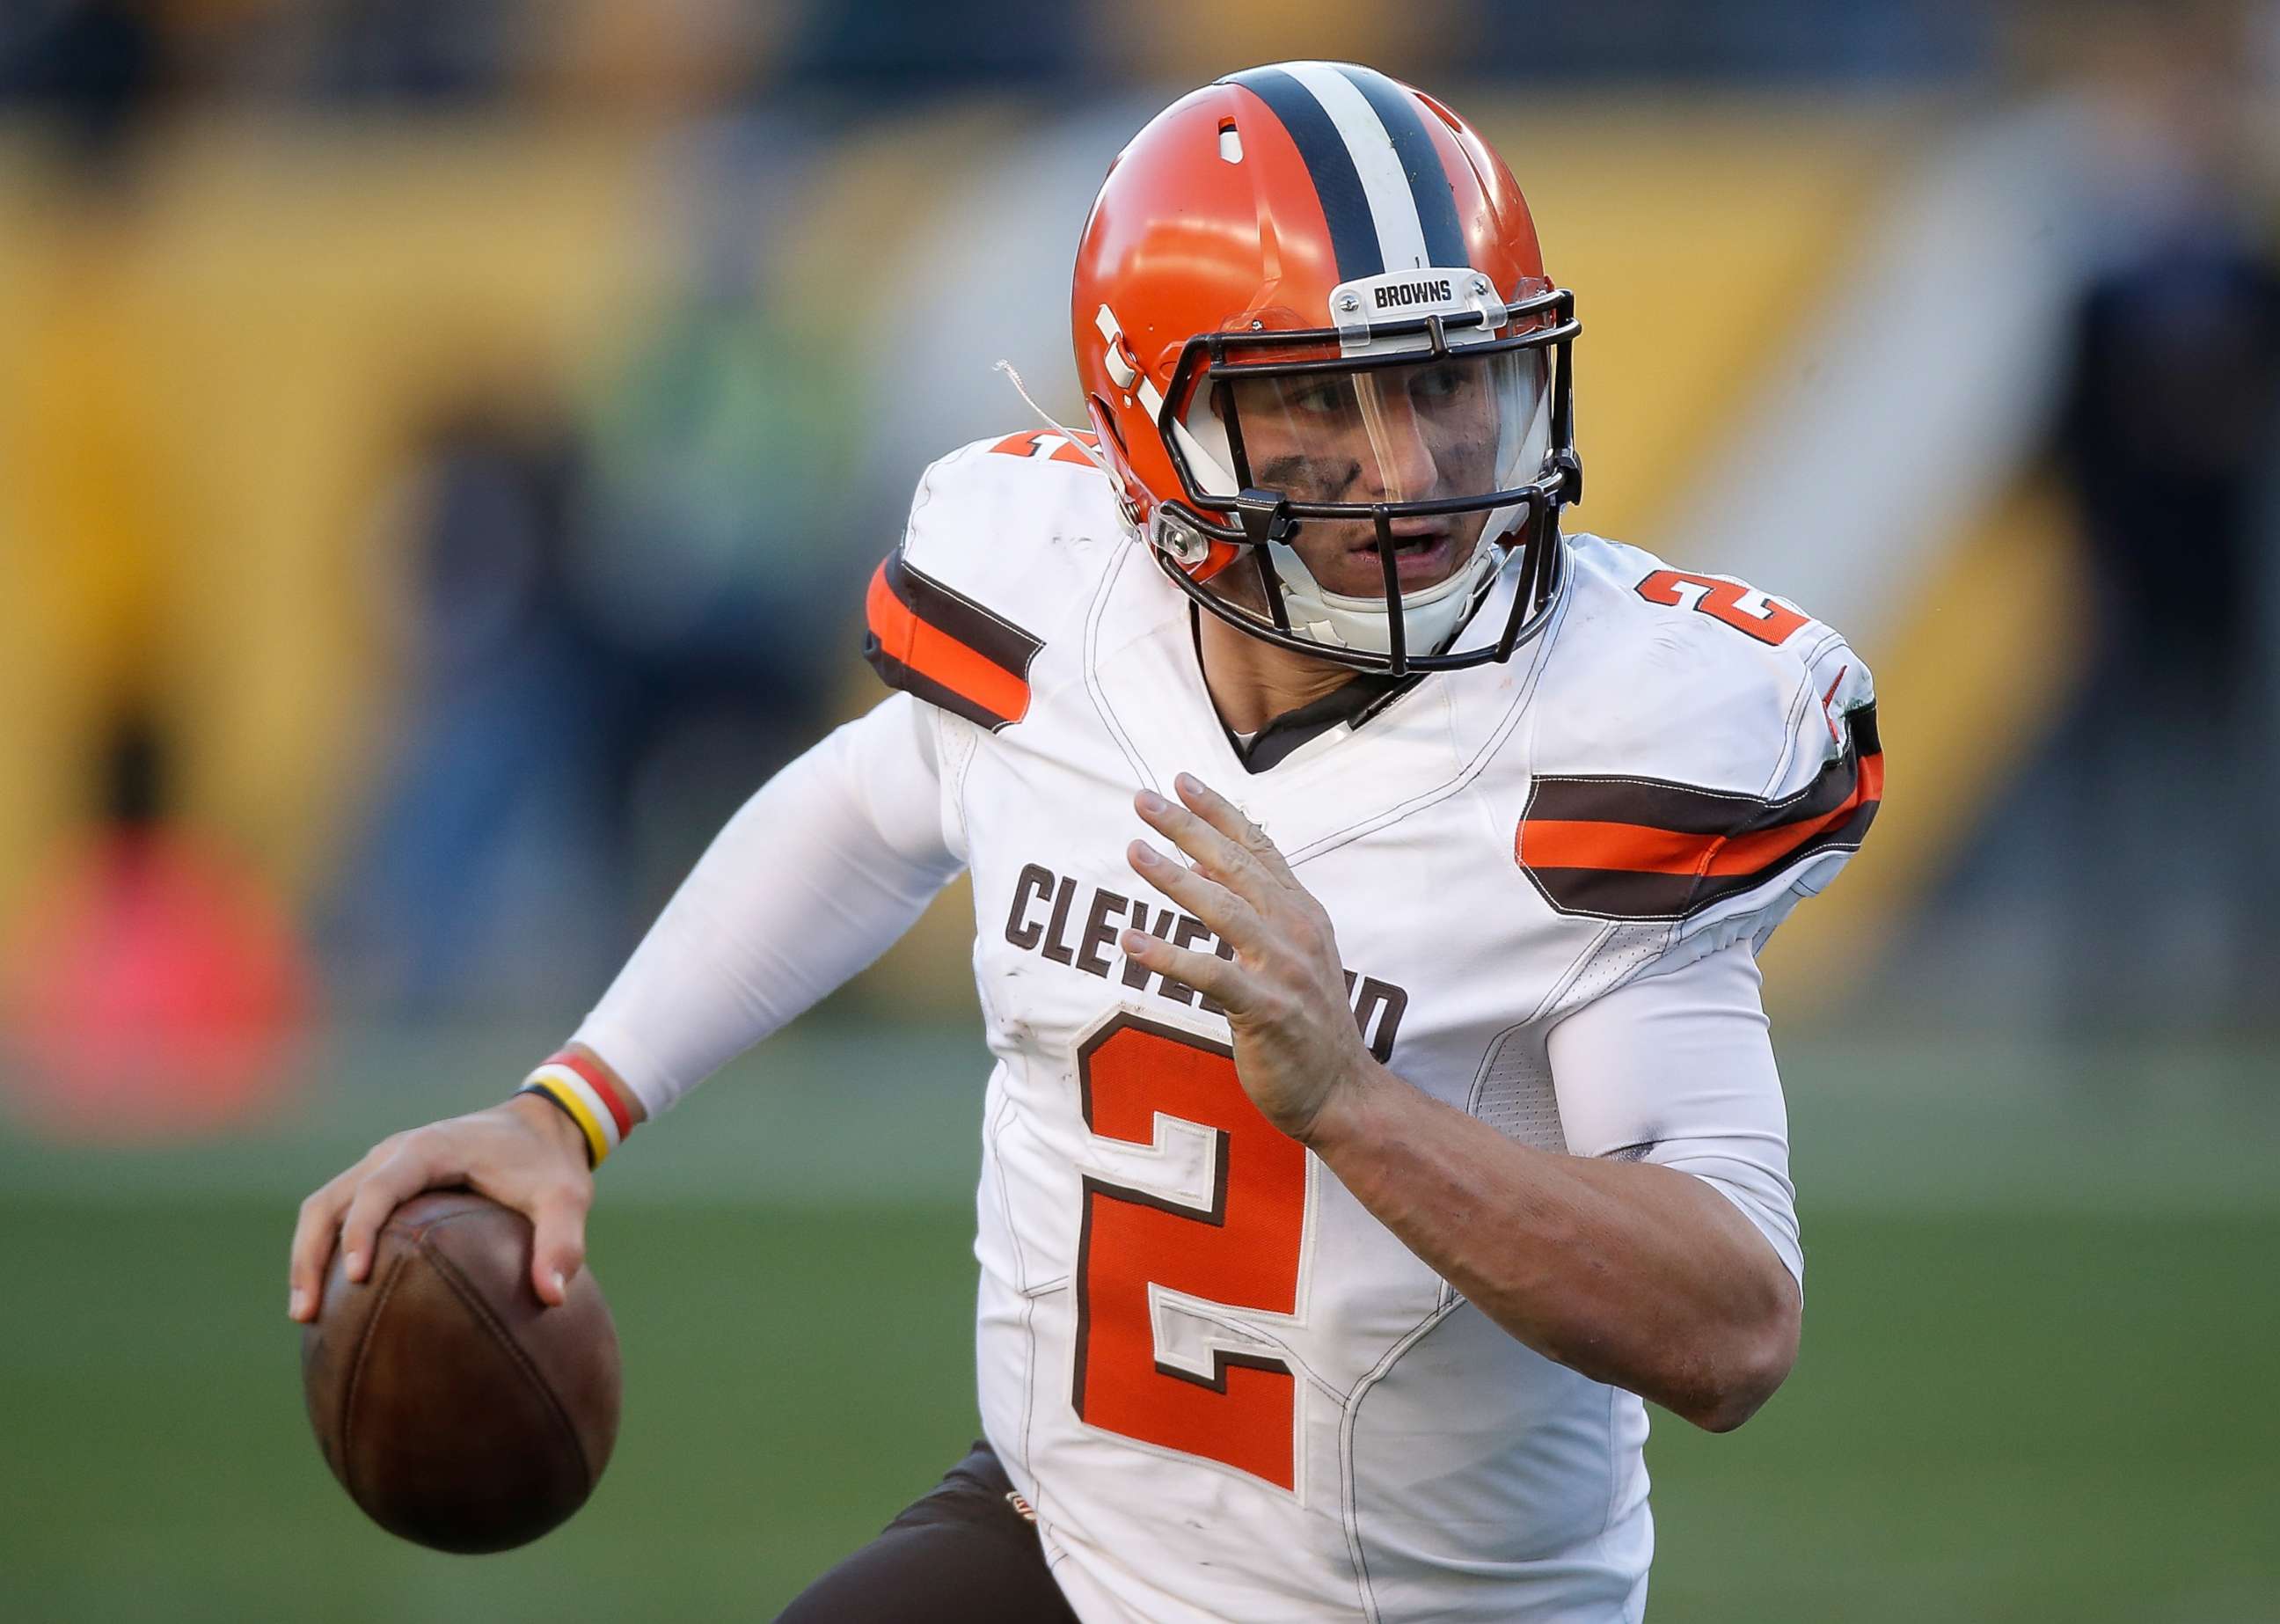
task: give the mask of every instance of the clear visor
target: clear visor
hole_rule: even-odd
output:
[[[1279,494],[1293,503],[1367,505],[1481,497],[1535,481],[1544,468],[1551,449],[1549,358],[1540,348],[1425,358],[1395,366],[1359,368],[1327,362],[1321,369],[1277,376],[1244,377],[1238,368],[1205,380],[1182,420],[1199,495],[1233,497],[1245,485]]]

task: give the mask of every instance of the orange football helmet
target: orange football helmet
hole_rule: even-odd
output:
[[[1546,619],[1565,570],[1557,512],[1582,493],[1569,405],[1574,296],[1546,280],[1526,202],[1504,164],[1467,124],[1443,104],[1371,69],[1341,63],[1293,62],[1238,73],[1183,97],[1148,124],[1115,159],[1090,212],[1075,263],[1072,309],[1076,371],[1128,525],[1181,588],[1213,613],[1267,641],[1358,668],[1400,673],[1504,659]],[[1509,573],[1512,606],[1492,634],[1459,649],[1457,639]]]

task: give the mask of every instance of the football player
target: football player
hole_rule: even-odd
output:
[[[932,466],[868,594],[869,658],[896,693],[782,772],[729,824],[570,1044],[504,1105],[389,1140],[304,1205],[290,1270],[293,1312],[307,1318],[336,1232],[358,1279],[391,1206],[428,1184],[466,1180],[535,1218],[534,1287],[551,1301],[580,1260],[592,1166],[628,1132],[874,958],[961,868],[974,878],[977,981],[994,1065],[982,1115],[977,1354],[984,1441],[930,1494],[794,1602],[787,1619],[1614,1621],[1643,1616],[1651,1545],[1644,1398],[1714,1431],[1738,1426],[1781,1384],[1798,1347],[1802,1269],[1780,1090],[1760,999],[1758,947],[1858,847],[1880,798],[1870,677],[1837,633],[1783,601],[1560,525],[1581,486],[1569,407],[1574,299],[1547,279],[1521,193],[1479,135],[1442,104],[1365,67],[1303,61],[1239,73],[1181,99],[1140,132],[1112,166],[1081,238],[1071,317],[1090,426],[984,438]]]

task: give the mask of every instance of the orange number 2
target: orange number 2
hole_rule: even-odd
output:
[[[1807,616],[1761,595],[1763,612],[1753,612],[1743,606],[1742,599],[1752,590],[1734,581],[1711,576],[1665,569],[1652,573],[1637,586],[1638,596],[1651,603],[1677,607],[1684,601],[1684,589],[1689,586],[1700,589],[1694,609],[1767,644],[1777,646],[1810,621]]]
[[[1154,1143],[1159,1114],[1213,1134],[1211,1205],[1204,1206],[1089,1176],[1083,1180],[1083,1212],[1075,1280],[1077,1314],[1073,1397],[1078,1415],[1091,1427],[1221,1463],[1290,1490],[1296,1483],[1297,1391],[1289,1365],[1267,1355],[1215,1351],[1209,1377],[1159,1358],[1151,1311],[1151,1286],[1228,1308],[1286,1315],[1296,1312],[1307,1181],[1305,1149],[1271,1126],[1241,1089],[1231,1052],[1225,1045],[1124,1016],[1106,1027],[1080,1051],[1078,1069],[1085,1120],[1095,1135],[1144,1146]]]

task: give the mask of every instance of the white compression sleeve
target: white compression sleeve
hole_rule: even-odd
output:
[[[944,830],[934,713],[907,695],[896,693],[861,719],[842,727],[777,774],[725,826],[574,1036],[611,1065],[654,1118],[730,1058],[779,1028],[873,961],[904,933],[962,866]]]
[[[1618,1155],[1665,1166],[1700,1177],[1735,1204],[1768,1239],[1794,1277],[1802,1281],[1803,1266],[1793,1188],[1789,1176],[1786,1112],[1760,997],[1761,978],[1748,943],[1717,951],[1678,970],[1642,977],[1590,1004],[1552,1028],[1548,1051],[1568,1150],[1587,1157]]]

